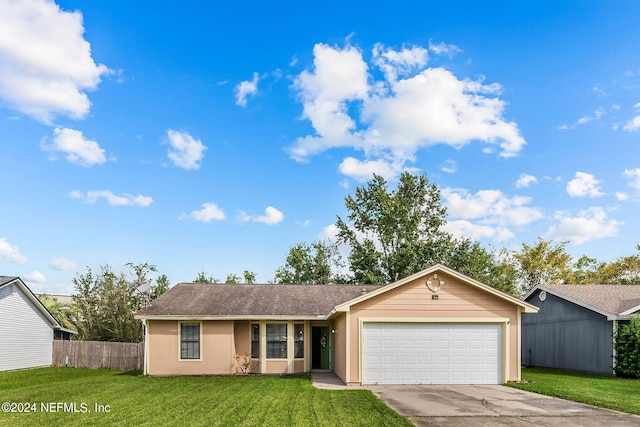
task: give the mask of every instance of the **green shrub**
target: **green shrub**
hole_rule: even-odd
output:
[[[629,325],[623,325],[618,328],[615,335],[616,364],[614,368],[615,374],[620,377],[635,378],[640,378],[640,317],[631,318]]]

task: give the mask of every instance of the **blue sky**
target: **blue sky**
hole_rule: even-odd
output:
[[[36,292],[71,293],[75,274],[107,263],[119,272],[127,262],[153,264],[174,283],[193,280],[200,270],[222,280],[229,273],[255,272],[260,283],[271,280],[293,244],[334,237],[335,215],[345,215],[344,198],[378,172],[392,183],[403,170],[426,174],[439,187],[449,213],[447,229],[494,247],[515,249],[538,238],[568,242],[569,253],[609,260],[635,253],[640,223],[640,5],[637,1],[595,2],[442,2],[331,2],[225,2],[167,2],[0,0],[0,158],[2,163],[0,226],[0,274],[21,276]]]

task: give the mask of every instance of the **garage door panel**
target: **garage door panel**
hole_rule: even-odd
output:
[[[382,323],[365,323],[363,327],[363,383],[368,384],[497,384],[501,382],[501,353],[502,327],[498,324],[444,324],[408,323],[404,324]],[[376,353],[380,357],[371,357]]]

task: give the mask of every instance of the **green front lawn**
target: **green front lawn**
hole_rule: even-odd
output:
[[[515,382],[507,384],[511,387],[547,395],[635,414],[640,414],[640,380],[629,379],[539,368],[528,368],[522,370],[522,382]]]
[[[132,425],[147,426],[170,425],[246,426],[412,426],[411,422],[387,407],[367,390],[322,390],[314,388],[308,376],[269,377],[265,376],[152,378],[140,376],[137,372],[50,367],[30,370],[0,373],[0,402],[27,403],[35,412],[26,413],[0,413],[0,426],[39,425],[43,426],[106,425]],[[45,408],[58,409],[63,412],[44,412]]]

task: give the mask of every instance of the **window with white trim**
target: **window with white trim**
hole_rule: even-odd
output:
[[[201,323],[197,322],[193,323],[189,322],[180,322],[180,340],[181,342],[180,359],[187,360],[200,359],[200,335]]]
[[[276,324],[266,324],[266,337],[267,351],[266,358],[278,358],[287,359],[287,323],[278,323]]]

